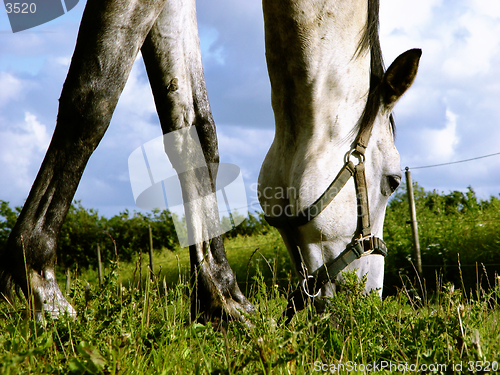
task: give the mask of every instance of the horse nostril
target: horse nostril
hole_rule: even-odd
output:
[[[387,176],[389,186],[391,194],[397,189],[401,182],[401,176],[397,175],[389,175],[391,176]]]

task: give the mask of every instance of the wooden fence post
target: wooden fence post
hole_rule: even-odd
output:
[[[150,224],[149,226],[149,245],[150,243],[149,250],[149,258],[150,276],[151,280],[153,280],[155,275],[154,274],[153,254],[153,242],[152,229]]]
[[[70,270],[68,267],[66,274],[66,295],[67,297],[70,291],[71,281],[71,277]]]
[[[98,272],[99,286],[101,286],[103,282],[102,268],[101,257],[100,246],[101,245],[97,244],[97,249],[98,267]]]
[[[422,273],[422,266],[420,250],[419,242],[418,229],[416,214],[412,182],[411,173],[408,167],[406,167],[405,175],[406,177],[407,191],[409,204],[409,208],[411,220],[409,222],[411,225],[413,237],[414,245],[414,259],[416,266],[417,271],[421,277]]]

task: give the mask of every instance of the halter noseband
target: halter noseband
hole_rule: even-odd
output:
[[[364,156],[373,127],[373,123],[360,130],[354,146],[345,156],[344,165],[331,184],[319,198],[313,203],[299,212],[296,216],[289,216],[285,214],[276,217],[264,216],[269,224],[285,231],[290,242],[292,256],[298,272],[303,278],[296,289],[289,297],[289,302],[283,315],[286,319],[285,324],[290,322],[296,311],[302,310],[311,299],[318,296],[322,287],[329,281],[333,282],[338,274],[353,261],[363,256],[373,254],[387,255],[387,249],[383,240],[371,234],[371,229],[366,179],[365,175]],[[356,233],[353,239],[339,256],[321,266],[310,274],[303,259],[300,248],[294,240],[295,228],[306,224],[317,216],[327,207],[348,181],[354,175],[358,212],[358,221]],[[354,155],[359,158],[359,163],[355,165],[350,159]]]

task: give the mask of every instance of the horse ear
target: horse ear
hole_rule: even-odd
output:
[[[405,92],[409,88],[413,82],[417,73],[420,58],[422,53],[421,49],[411,49],[398,56],[386,71],[382,79],[382,92],[384,103],[387,107],[392,107],[396,102]]]

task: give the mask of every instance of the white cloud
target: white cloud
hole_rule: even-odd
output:
[[[470,2],[470,6],[475,9],[478,13],[499,19],[500,19],[500,2],[495,0],[471,0]]]
[[[408,49],[418,47],[423,48],[422,42],[426,39],[423,35],[427,34],[429,29],[435,26],[430,25],[435,9],[442,4],[443,0],[422,0],[417,2],[413,2],[397,0],[383,0],[380,5],[380,36],[382,48],[386,61],[388,65],[400,54]],[[429,46],[425,46],[425,51],[429,50]]]
[[[154,100],[141,55],[139,54],[134,64],[126,84],[118,102],[114,115],[101,147],[108,148],[120,149],[127,152],[131,152],[142,144],[161,135],[161,131],[156,111]]]
[[[443,63],[442,71],[453,79],[461,79],[480,76],[486,76],[490,71],[494,57],[499,55],[500,33],[500,22],[496,19],[489,16],[480,14],[471,9],[457,20],[456,26],[448,31],[451,35],[452,42]]]
[[[1,179],[0,186],[3,193],[6,197],[0,199],[7,199],[12,196],[20,199],[19,195],[28,190],[32,183],[37,170],[50,141],[50,136],[47,132],[46,126],[38,121],[36,116],[26,111],[24,121],[20,123],[13,128],[0,131],[0,175],[9,177]]]
[[[37,121],[36,116],[26,111],[25,116],[25,130],[28,135],[32,136],[33,146],[36,150],[41,151],[45,151],[49,145],[50,137],[47,133],[46,126]]]
[[[227,125],[217,126],[217,131],[219,146],[220,161],[223,163],[231,163],[240,167],[246,189],[248,202],[250,211],[260,210],[260,206],[256,197],[255,188],[262,163],[273,140],[274,136],[274,130],[258,128],[250,128],[241,126]]]
[[[0,72],[0,107],[6,105],[11,99],[15,99],[19,97],[22,92],[23,86],[21,81],[17,78],[11,74],[6,72]]]
[[[463,79],[480,75],[485,76],[490,70],[494,57],[499,55],[500,49],[500,30],[499,7],[500,2],[480,0],[457,1],[454,7],[440,0],[427,0],[416,2],[412,2],[396,0],[381,1],[381,43],[388,63],[408,48],[419,47],[424,51],[421,64],[421,70],[432,70],[434,74],[440,73],[451,79]]]
[[[395,32],[405,32],[410,33],[415,29],[420,30],[426,26],[431,19],[434,9],[442,4],[443,0],[421,0],[418,2],[413,2],[397,0],[384,0],[380,2],[381,35],[388,35]]]
[[[199,28],[200,46],[204,65],[215,63],[219,65],[225,65],[225,55],[224,46],[220,45],[215,45],[219,37],[219,33],[217,29],[211,26],[200,25]]]
[[[500,73],[500,1],[482,0],[427,0],[416,2],[396,0],[383,0],[381,4],[381,45],[388,65],[396,56],[408,49],[416,47],[422,48],[423,52],[418,75],[413,86],[396,107],[395,111],[398,128],[397,141],[403,165],[418,166],[462,160],[500,151],[498,144],[500,133],[499,127]],[[472,162],[436,168],[418,170],[418,182],[426,188],[455,189],[471,185],[483,193],[485,199],[490,194],[498,194],[499,189],[494,182],[493,175],[484,169],[497,170],[500,166],[500,157],[487,163]]]
[[[151,89],[144,70],[144,64],[140,52],[135,61],[123,91],[120,97],[118,106],[123,110],[141,116],[149,115],[156,112],[155,106],[153,100]]]
[[[262,129],[258,128],[254,129],[238,126],[223,126],[217,126],[217,132],[219,147],[220,161],[232,163],[238,165],[242,171],[242,174],[245,179],[247,184],[257,182],[257,178],[260,170],[260,167],[274,138],[274,130]]]
[[[274,137],[274,130],[260,129],[254,129],[243,127],[219,126],[218,129],[218,138],[221,157],[226,158],[253,157],[267,151],[271,144]]]
[[[52,59],[55,63],[66,67],[69,67],[71,61],[71,57],[69,56],[62,56],[60,57],[56,57]]]
[[[426,155],[428,160],[438,160],[441,162],[445,162],[451,160],[455,154],[455,148],[459,141],[459,138],[457,134],[457,124],[458,116],[448,109],[446,111],[446,126],[442,129],[425,129],[422,133],[422,138],[421,140],[422,144],[425,148],[422,150],[424,155]]]

